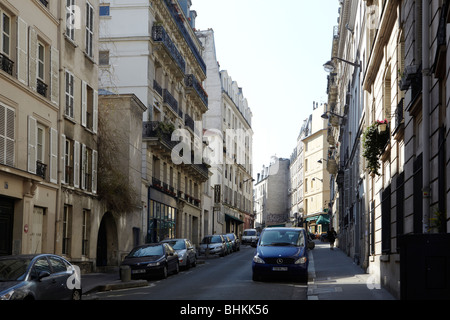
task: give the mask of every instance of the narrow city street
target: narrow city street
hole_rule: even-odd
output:
[[[231,300],[307,300],[307,284],[293,283],[289,281],[277,281],[273,280],[261,282],[253,282],[251,266],[252,260],[256,249],[249,246],[241,246],[241,250],[224,257],[211,257],[195,267],[171,276],[164,280],[150,280],[148,287],[129,289],[98,293],[99,300]]]

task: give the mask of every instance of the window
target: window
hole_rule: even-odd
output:
[[[99,54],[99,65],[102,66],[108,66],[110,65],[109,58],[109,51],[100,51]]]
[[[82,84],[82,99],[81,124],[88,129],[97,134],[98,116],[98,95],[97,91],[91,88],[87,83],[83,81]]]
[[[86,6],[86,53],[89,57],[93,58],[93,42],[94,28],[94,24],[93,20],[94,18],[94,14],[93,16],[94,10],[93,8],[87,1]]]
[[[63,149],[64,168],[62,182],[69,185],[73,185],[74,181],[74,141],[67,138],[63,135],[63,145],[64,151]]]
[[[38,124],[37,127],[37,161],[43,163],[47,162],[45,160],[45,129],[42,125]]]
[[[37,76],[38,80],[45,81],[44,77],[45,59],[45,47],[40,41],[38,44],[38,48],[37,67]]]
[[[87,257],[88,253],[89,236],[88,232],[89,228],[88,222],[89,224],[89,215],[90,211],[88,210],[83,210],[82,225],[82,255]]]
[[[70,227],[71,211],[71,207],[66,205],[64,206],[63,219],[63,233],[62,235],[63,237],[62,254],[67,255],[69,255],[70,243]]]
[[[68,71],[66,71],[65,76],[65,90],[66,100],[65,115],[68,117],[73,119],[74,115],[74,109],[73,111],[74,103],[74,76]]]
[[[68,270],[67,266],[66,265],[62,260],[56,257],[49,257],[49,260],[53,270],[53,273],[58,273],[67,272]]]
[[[66,0],[66,35],[70,40],[74,41],[75,39],[75,21],[76,17],[75,10],[76,9],[75,4],[75,0]]]
[[[1,42],[1,53],[7,56],[8,57],[10,57],[11,51],[11,17],[7,15],[4,11],[1,15],[2,15],[1,22],[1,35],[2,33]]]
[[[100,16],[110,16],[110,4],[101,4],[99,8],[100,12],[99,13]]]
[[[15,158],[15,110],[0,104],[0,164],[4,164],[10,166],[14,166]]]

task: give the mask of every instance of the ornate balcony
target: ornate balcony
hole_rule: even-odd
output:
[[[0,69],[11,75],[13,74],[13,70],[14,62],[4,55],[5,54],[0,53]]]
[[[186,64],[185,60],[165,30],[162,25],[154,25],[152,28],[152,38],[155,43],[161,43],[163,47],[179,68],[184,75],[186,71]]]
[[[44,83],[44,82],[39,79],[37,79],[37,92],[44,97],[47,97],[47,93],[48,85]]]
[[[186,75],[185,80],[185,84],[187,89],[187,93],[189,94],[193,93],[194,98],[198,100],[203,104],[205,111],[207,111],[208,107],[208,96],[201,84],[192,73],[188,75]]]
[[[171,107],[175,114],[178,114],[178,102],[170,93],[167,89],[163,89],[163,102]]]
[[[171,15],[175,22],[179,30],[183,36],[191,51],[199,65],[201,69],[204,73],[206,76],[206,65],[203,59],[196,46],[184,24],[184,23],[179,14],[172,4],[172,0],[164,0],[164,2]]]
[[[37,161],[36,164],[36,175],[37,175],[45,180],[46,176],[47,165],[39,161]]]

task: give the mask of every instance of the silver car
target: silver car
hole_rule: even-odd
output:
[[[177,253],[179,258],[179,266],[188,269],[191,267],[195,267],[197,262],[197,253],[195,248],[189,239],[170,239],[162,241],[163,242],[170,244]]]
[[[226,244],[224,238],[220,235],[209,235],[204,237],[200,245],[199,252],[200,255],[210,255],[217,254],[222,257],[226,255]]]

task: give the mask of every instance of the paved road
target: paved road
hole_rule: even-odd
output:
[[[98,293],[99,300],[225,300],[307,300],[307,284],[275,281],[259,282],[252,281],[251,263],[256,249],[249,246],[242,246],[241,250],[225,257],[213,257],[206,260],[204,264],[199,264],[194,268],[179,273],[163,280],[151,280],[148,287],[121,290],[117,291]]]

